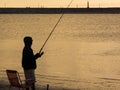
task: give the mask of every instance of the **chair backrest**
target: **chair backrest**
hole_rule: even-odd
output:
[[[21,86],[21,82],[19,74],[16,70],[6,70],[6,71],[10,85],[12,86],[19,87]]]

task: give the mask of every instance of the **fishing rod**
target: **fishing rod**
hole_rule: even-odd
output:
[[[57,26],[61,20],[64,14],[62,11],[62,14],[55,25],[51,31],[49,35],[43,44],[41,49],[40,49],[39,53],[41,53],[41,52],[49,39],[52,34],[55,30]],[[67,7],[68,8],[69,8],[71,4],[73,1],[74,0],[71,0]]]

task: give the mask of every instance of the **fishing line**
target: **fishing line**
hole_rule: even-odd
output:
[[[49,39],[52,34],[61,20],[64,14],[64,11],[62,14],[55,25],[51,31],[49,35],[43,44],[41,49],[40,49],[39,53],[41,53],[41,52]],[[71,0],[67,7],[68,8],[69,8],[71,4],[73,1],[74,0]]]

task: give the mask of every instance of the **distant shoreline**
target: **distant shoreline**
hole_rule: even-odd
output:
[[[0,8],[0,14],[59,14],[63,13],[68,14],[120,14],[120,8],[32,8],[26,7],[28,8]]]

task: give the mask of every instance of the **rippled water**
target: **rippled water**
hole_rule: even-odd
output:
[[[60,87],[79,88],[85,85],[86,82],[81,83],[82,80],[86,80],[90,79],[94,80],[100,78],[120,78],[120,22],[120,15],[118,14],[65,14],[58,25],[53,34],[47,43],[44,49],[45,54],[42,58],[38,59],[37,63],[36,76],[38,81],[42,81],[38,84],[50,83],[49,84]],[[22,52],[23,44],[23,38],[28,35],[33,37],[33,45],[32,47],[35,53],[39,51],[40,48],[56,23],[60,16],[60,14],[1,14],[0,17],[0,59],[1,63],[0,64],[0,68],[1,70],[12,69],[18,70],[19,72],[23,73],[21,65]],[[86,85],[90,86],[90,84]]]

